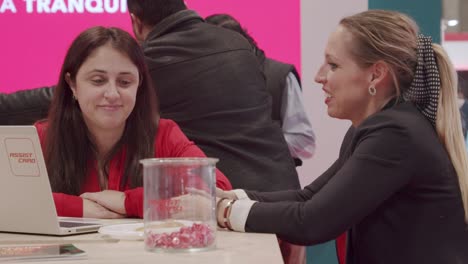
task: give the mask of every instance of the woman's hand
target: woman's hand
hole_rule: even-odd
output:
[[[123,217],[125,216],[112,211],[93,201],[83,198],[83,217],[88,218],[112,219],[123,218]]]
[[[122,192],[111,190],[103,190],[105,191],[90,193],[84,193],[80,196],[85,199],[87,199],[96,203],[111,211],[124,216],[126,215],[125,202],[126,197],[124,192]]]
[[[237,200],[238,198],[234,191],[225,191],[219,188],[216,188],[216,192],[217,202],[220,199],[225,198],[233,200]]]
[[[227,228],[225,221],[225,216],[224,216],[226,208],[231,201],[233,200],[237,200],[238,198],[234,191],[225,191],[221,189],[217,188],[216,189],[216,216],[217,222],[220,227]],[[227,217],[229,217],[230,213],[229,209],[227,213]]]
[[[205,193],[197,193],[191,192],[188,194],[186,194],[172,198],[170,201],[178,209],[170,211],[171,218],[178,219],[187,219],[200,221],[204,221],[209,220],[212,216],[212,197]]]

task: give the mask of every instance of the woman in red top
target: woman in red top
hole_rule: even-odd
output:
[[[69,49],[64,62],[51,106],[47,122],[40,122],[36,124],[43,148],[58,215],[65,216],[100,218],[142,217],[143,207],[142,170],[138,160],[151,157],[205,157],[204,153],[187,138],[173,121],[160,119],[155,91],[144,60],[144,55],[136,41],[125,31],[115,28],[94,27],[83,32],[74,41]],[[218,169],[216,172],[217,186],[223,189],[231,189],[231,185],[226,177]]]

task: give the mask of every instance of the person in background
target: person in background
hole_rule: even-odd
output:
[[[290,153],[294,160],[296,166],[301,166],[303,159],[311,158],[315,150],[315,135],[305,110],[302,99],[302,89],[300,85],[300,78],[294,65],[288,64],[266,57],[264,51],[258,47],[257,43],[249,33],[240,24],[235,18],[227,14],[214,14],[205,18],[206,22],[238,33],[248,40],[261,66],[262,71],[266,79],[266,87],[272,98],[272,107],[271,111],[272,119],[280,125]],[[306,252],[305,247],[292,244],[279,240],[279,244],[284,262],[289,263],[301,264],[306,262]]]
[[[136,41],[126,32],[117,28],[93,27],[81,33],[72,43],[66,55],[54,93],[47,119],[36,123],[44,154],[58,215],[64,216],[100,218],[142,217],[143,207],[142,169],[139,161],[146,158],[157,157],[205,157],[204,153],[185,136],[173,121],[159,118],[156,94],[144,58],[144,54]],[[231,184],[221,172],[216,170],[216,183],[219,188],[231,190]]]
[[[264,51],[258,47],[257,43],[248,32],[236,19],[227,14],[214,14],[205,18],[206,22],[237,32],[246,38],[252,46],[254,52],[262,65],[263,71],[266,77],[266,86],[272,97],[272,118],[280,124],[291,155],[295,160],[296,166],[300,166],[303,159],[311,158],[315,150],[315,135],[303,104],[299,74],[298,74],[294,65],[288,64],[266,57]]]
[[[312,245],[331,240],[347,230],[346,264],[401,263],[468,263],[468,158],[465,150],[457,99],[457,89],[454,69],[442,47],[432,43],[431,38],[419,34],[416,23],[407,16],[394,11],[370,10],[341,19],[337,28],[329,37],[325,50],[325,62],[317,72],[315,81],[323,85],[329,116],[352,121],[352,125],[345,135],[337,161],[317,179],[300,191],[261,192],[238,190],[225,192],[219,190],[217,209],[218,224],[234,231],[276,233],[281,239],[297,244]]]
[[[150,72],[160,99],[162,116],[172,119],[178,123],[185,134],[199,146],[209,156],[216,157],[220,160],[217,165],[226,175],[234,187],[266,191],[296,189],[300,188],[298,176],[280,127],[272,121],[270,98],[260,66],[247,40],[237,33],[207,23],[195,12],[187,8],[182,0],[127,0],[132,23],[134,35],[141,43],[146,57]]]

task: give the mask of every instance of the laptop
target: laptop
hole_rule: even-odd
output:
[[[70,218],[66,221],[60,221],[57,215],[44,159],[37,131],[34,126],[0,126],[0,210],[1,214],[0,225],[0,232],[7,232],[41,234],[62,236],[67,235],[95,232],[103,225],[97,220],[88,222],[78,218],[74,221]]]

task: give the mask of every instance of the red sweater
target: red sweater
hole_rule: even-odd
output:
[[[157,135],[155,139],[155,158],[172,157],[205,157],[205,154],[192,142],[185,136],[176,123],[171,120],[164,119],[160,119]],[[124,191],[126,196],[125,203],[125,207],[128,217],[143,217],[143,188],[141,187],[130,189],[127,186],[124,190],[120,190],[120,182],[123,175],[124,169],[121,165],[126,157],[125,151],[120,151],[112,160],[109,165],[108,188],[110,190]],[[58,216],[82,217],[83,213],[83,201],[81,197],[62,193],[53,193],[56,208]],[[82,188],[81,193],[90,192],[97,192],[101,191],[98,178],[98,174],[96,169],[92,169],[89,173]],[[232,189],[230,182],[222,172],[216,169],[216,183],[217,187],[226,190]],[[35,123],[43,148],[46,135],[47,122]]]

